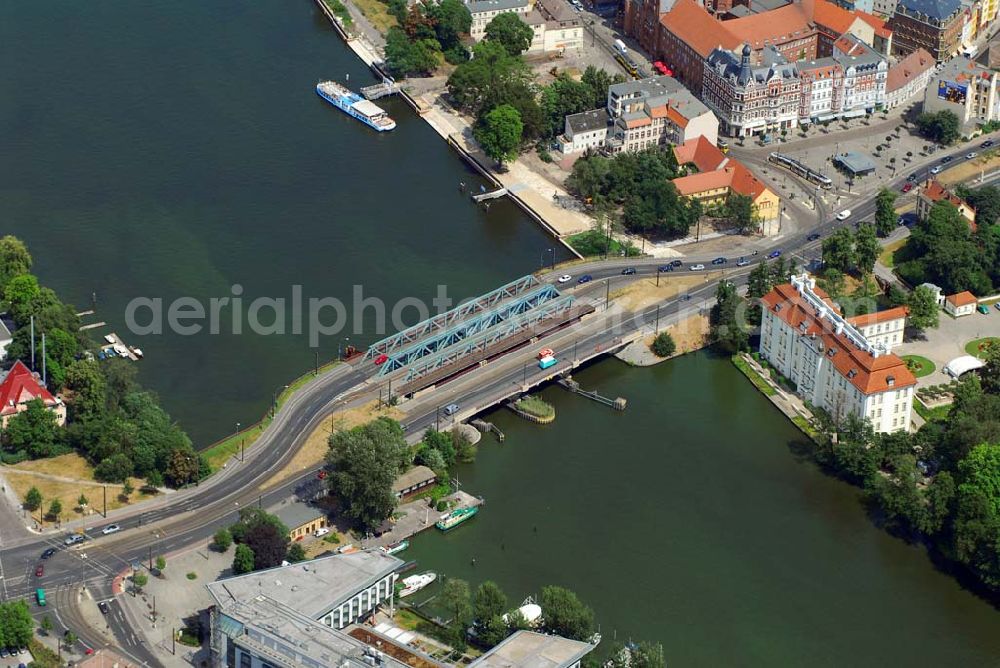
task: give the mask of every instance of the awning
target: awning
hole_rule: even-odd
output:
[[[843,115],[844,118],[853,118],[862,116],[866,115],[866,111],[862,109],[863,110],[857,110],[846,112]]]
[[[824,115],[816,117],[815,120],[817,122],[825,122],[834,120],[838,117],[834,114],[827,114],[829,115]]]

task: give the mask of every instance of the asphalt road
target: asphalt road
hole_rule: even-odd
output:
[[[295,394],[279,411],[275,420],[253,446],[245,463],[232,461],[225,471],[196,489],[178,494],[177,501],[124,519],[113,519],[124,531],[103,537],[95,527],[89,531],[90,541],[65,549],[60,536],[46,535],[4,541],[0,556],[3,599],[24,598],[32,600],[35,587],[45,587],[50,602],[47,608],[32,607],[36,616],[48,612],[56,623],[57,632],[70,627],[87,647],[99,647],[105,644],[101,636],[90,627],[77,602],[84,586],[95,600],[112,600],[111,579],[131,565],[208,539],[218,527],[233,523],[240,508],[257,503],[266,507],[295,494],[305,499],[319,492],[322,485],[311,472],[260,494],[271,472],[279,470],[347,392],[373,374],[372,364],[340,366]],[[707,270],[727,268],[726,279],[742,285],[753,265],[775,252],[807,260],[817,254],[823,238],[836,228],[869,219],[875,210],[874,195],[852,206],[852,215],[844,221],[828,220],[808,230],[780,239],[780,243],[747,257],[751,265],[737,269],[735,257],[727,257],[724,265],[712,266],[713,257],[691,257],[672,272],[660,274],[662,280],[691,273],[689,266],[703,263]],[[622,276],[623,269],[635,269],[635,277],[655,275],[666,260],[645,258],[617,258],[573,265],[573,282],[588,273],[594,284],[583,289],[599,289],[602,280]],[[112,603],[106,620],[120,649],[142,663],[159,665],[153,654],[133,632],[116,601]],[[462,400],[479,405],[505,387],[520,382],[522,371],[516,368],[499,375],[482,374],[483,382]],[[649,322],[656,306],[645,309],[639,318],[625,318],[621,332],[596,332],[579,341],[580,345],[611,347],[614,338],[627,334],[643,320]],[[411,415],[405,422],[408,432],[421,431],[435,422],[437,411],[429,409],[422,414]],[[718,280],[710,280],[687,293],[694,304],[712,299]],[[669,312],[684,309],[688,301],[677,297],[660,305]],[[962,163],[969,148],[954,151],[950,167]],[[55,555],[43,562],[39,556],[47,547],[57,548]],[[37,563],[45,563],[45,574],[37,579],[34,574]],[[887,185],[898,188],[906,180],[903,174]],[[556,280],[557,272],[543,275],[543,280]]]

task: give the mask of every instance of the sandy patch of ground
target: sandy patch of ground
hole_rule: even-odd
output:
[[[943,184],[948,186],[977,177],[984,172],[989,172],[1000,166],[1000,152],[993,150],[981,154],[976,158],[946,170],[937,176],[937,180]]]
[[[708,344],[709,324],[708,316],[695,314],[690,316],[678,323],[660,329],[671,335],[676,345],[676,351],[674,355],[666,358],[657,357],[650,349],[655,336],[651,334],[632,343],[615,356],[625,362],[637,366],[650,366],[689,352],[702,348]]]
[[[271,487],[292,476],[320,466],[328,449],[328,439],[333,430],[350,429],[383,416],[399,420],[403,414],[397,407],[377,407],[378,401],[373,401],[367,404],[338,411],[331,416],[309,435],[304,444],[286,465],[269,479],[265,486]]]
[[[610,296],[615,303],[626,311],[635,311],[680,294],[686,293],[691,288],[711,280],[716,275],[712,273],[700,273],[696,275],[689,275],[679,278],[661,278],[659,287],[657,287],[655,278],[642,279],[633,282],[626,287],[612,292]]]

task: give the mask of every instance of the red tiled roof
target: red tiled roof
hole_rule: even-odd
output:
[[[661,25],[705,59],[717,46],[729,50],[736,48],[741,44],[740,40],[727,31],[723,24],[712,17],[703,7],[693,0],[677,0],[672,9],[660,18]]]
[[[896,320],[907,317],[909,313],[909,309],[906,305],[869,314],[856,316],[845,319],[851,324],[860,327]]]
[[[667,106],[665,115],[668,119],[680,128],[686,128],[690,120],[687,118],[672,106]]]
[[[713,171],[720,168],[727,160],[726,155],[701,134],[697,139],[689,140],[680,145],[673,147],[675,157],[679,165],[694,164],[699,172]]]
[[[782,284],[775,287],[761,299],[762,305],[784,322],[803,335],[815,335],[823,341],[826,357],[838,372],[862,393],[869,394],[915,385],[916,379],[906,366],[905,362],[894,354],[875,356],[854,346],[844,335],[837,335],[830,318],[818,319],[814,311],[791,284]],[[832,305],[825,293],[817,289],[816,294]],[[893,384],[889,385],[889,377],[893,378]]]
[[[732,169],[733,173],[731,188],[734,192],[741,195],[748,196],[755,201],[767,188],[754,174],[741,163],[733,160],[727,169]]]
[[[886,84],[886,92],[888,93],[899,89],[915,77],[934,67],[936,63],[932,55],[923,48],[919,48],[889,69]]]
[[[46,389],[42,387],[34,375],[19,359],[13,366],[0,385],[0,415],[11,415],[17,412],[17,406],[34,399],[41,399],[48,406],[56,405],[58,400]]]
[[[885,38],[892,36],[892,30],[888,28],[884,19],[869,13],[859,10],[855,10],[856,16],[873,28],[876,35]]]
[[[627,120],[625,121],[626,127],[630,129],[646,126],[651,124],[652,120],[647,116],[641,116],[643,117]]]
[[[732,181],[732,174],[730,169],[724,169],[693,174],[677,178],[672,181],[680,194],[687,196],[695,196],[710,190],[729,188]]]
[[[762,48],[765,42],[772,43],[780,43],[797,37],[803,37],[811,31],[809,18],[800,3],[792,3],[777,9],[728,21],[724,24],[727,31],[742,43],[748,43],[757,49]],[[816,0],[818,5],[824,0]]]
[[[978,299],[969,291],[964,291],[959,293],[947,296],[946,298],[948,302],[957,307],[970,305],[978,303]]]
[[[847,33],[854,22],[859,16],[830,2],[823,0],[816,0],[812,18],[815,23],[821,26],[829,29],[840,35]]]

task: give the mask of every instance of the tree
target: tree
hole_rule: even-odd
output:
[[[532,28],[527,24],[516,14],[512,12],[503,12],[494,17],[487,25],[485,31],[485,38],[501,45],[510,56],[518,56],[526,51],[530,47],[534,34]]]
[[[824,270],[823,274],[819,280],[820,286],[835,300],[844,296],[846,280],[843,272],[835,268],[829,268]]]
[[[41,507],[43,501],[43,497],[41,493],[36,487],[32,486],[26,494],[23,504],[24,508],[30,511],[34,511]]]
[[[9,648],[14,647],[26,647],[33,638],[34,621],[31,615],[27,604],[22,600],[0,603],[0,646]]]
[[[435,70],[440,62],[440,46],[434,39],[423,39],[412,41],[401,28],[394,26],[386,34],[385,56],[388,69],[397,76],[406,76],[412,74],[426,74]]]
[[[401,427],[397,422],[383,417],[367,424],[348,430],[342,430],[335,433],[329,439],[330,450],[326,458],[327,478],[330,490],[339,500],[345,517],[365,529],[373,528],[388,518],[395,506],[396,499],[392,491],[392,485],[398,475],[409,462],[410,453]]]
[[[447,475],[448,468],[447,464],[440,451],[424,445],[418,453],[416,461],[434,471],[440,479],[442,474]]]
[[[934,204],[927,215],[912,230],[910,240],[905,248],[906,258],[895,267],[900,276],[909,283],[915,285],[925,282],[934,283],[950,294],[968,290],[976,294],[988,294],[992,289],[992,282],[985,263],[991,259],[977,243],[970,230],[967,222],[950,202],[942,200]]]
[[[627,668],[664,668],[666,664],[663,646],[659,643],[655,643],[644,641],[629,649],[629,659]]]
[[[167,563],[165,558],[162,554],[156,557],[155,564],[157,570],[161,571],[165,570]]]
[[[133,586],[137,591],[141,592],[144,587],[148,584],[148,577],[146,574],[139,572],[135,572],[132,577]]]
[[[824,265],[826,269],[832,268],[844,273],[854,270],[857,265],[857,258],[854,248],[854,236],[849,228],[839,228],[822,242],[822,254]]]
[[[440,2],[428,4],[425,10],[433,23],[436,37],[442,51],[448,52],[457,48],[461,48],[461,36],[466,35],[470,32],[472,20],[470,12],[466,5],[460,0],[441,0]],[[465,54],[464,48],[461,53]]]
[[[667,332],[660,332],[654,339],[650,347],[652,352],[658,357],[664,358],[672,356],[676,350],[676,345],[671,335]]]
[[[474,622],[478,625],[485,625],[492,617],[502,616],[507,606],[507,597],[499,586],[494,581],[485,581],[477,588],[473,600],[473,614]]]
[[[216,551],[221,552],[227,552],[233,541],[232,536],[228,529],[224,528],[220,528],[213,536],[213,546]]]
[[[62,641],[64,646],[67,650],[72,649],[76,643],[78,639],[77,635],[73,631],[68,629],[64,634]]]
[[[424,450],[430,449],[438,451],[442,457],[446,468],[451,466],[455,463],[456,457],[456,450],[453,436],[451,432],[439,432],[429,427],[423,438],[422,443]],[[433,466],[427,465],[433,469]]]
[[[47,518],[53,521],[58,520],[62,513],[62,505],[60,499],[53,499],[50,504],[47,514]]]
[[[976,221],[979,226],[991,226],[1000,221],[1000,188],[993,185],[988,185],[972,190],[959,185],[956,193],[968,202],[976,210]]]
[[[969,567],[990,587],[1000,587],[1000,545],[997,540],[1000,530],[1000,444],[990,444],[984,443],[972,449],[958,465],[957,510],[954,526],[956,552],[960,561]]]
[[[575,640],[586,641],[594,634],[594,618],[593,611],[587,606],[582,603],[572,591],[558,586],[547,586],[542,588],[540,599],[546,629],[558,635]]]
[[[280,565],[288,551],[289,538],[287,532],[283,533],[274,524],[264,523],[249,527],[245,536],[245,544],[254,551],[254,570],[260,570]]]
[[[442,607],[451,617],[448,627],[450,644],[457,649],[465,646],[466,629],[472,620],[473,612],[469,585],[466,581],[455,578],[450,578],[446,580],[439,596],[439,600]]]
[[[134,486],[130,478],[126,477],[122,485],[122,496],[127,500],[131,495],[134,491]]]
[[[304,561],[307,557],[306,553],[300,542],[295,542],[290,545],[287,552],[286,558],[288,562],[293,563]]]
[[[879,237],[886,237],[895,229],[897,222],[894,203],[897,196],[895,192],[884,187],[880,189],[876,198],[875,229]]]
[[[72,391],[72,400],[69,405],[69,415],[72,421],[84,421],[106,417],[107,390],[105,381],[97,362],[93,360],[82,359],[73,361],[67,365],[65,376],[65,387]]]
[[[616,74],[613,76],[603,69],[588,65],[583,74],[581,80],[583,83],[587,84],[591,91],[592,95],[588,109],[604,107],[607,102],[607,98],[608,90],[611,85],[627,81],[624,76],[620,74]]]
[[[32,458],[44,458],[59,454],[62,449],[64,432],[59,426],[55,413],[47,408],[41,399],[32,399],[26,403],[26,410],[17,413],[8,421],[7,426],[0,435],[0,442],[5,450],[12,452],[24,451]]]
[[[726,216],[741,234],[749,234],[758,230],[760,222],[760,218],[756,211],[751,197],[734,193],[730,193],[726,199],[725,206]]]
[[[177,448],[170,452],[169,458],[164,473],[167,483],[174,487],[179,487],[197,480],[200,468],[199,456],[192,450],[187,448]]]
[[[94,474],[95,479],[102,482],[119,483],[125,483],[127,479],[133,472],[134,467],[132,462],[126,454],[120,452],[104,459],[95,467]]]
[[[854,254],[856,258],[857,268],[864,274],[870,274],[874,269],[876,263],[881,252],[881,247],[877,238],[875,228],[869,224],[860,224],[856,232],[854,242]]]
[[[582,112],[591,109],[593,92],[589,85],[574,80],[563,72],[552,83],[542,89],[541,100],[541,107],[546,120],[545,137],[552,138],[560,134],[564,129],[566,116]]]
[[[924,112],[917,117],[916,123],[919,131],[926,137],[938,143],[945,145],[953,143],[960,135],[960,126],[958,116],[950,111],[944,110],[936,113]]]
[[[730,355],[749,349],[749,337],[744,326],[742,307],[743,303],[738,295],[734,284],[724,280],[719,283],[716,293],[716,303],[712,308],[710,314],[710,336],[712,343],[725,353]]]
[[[40,625],[41,630],[47,635],[53,630],[53,624],[49,616],[45,615],[42,619]]]
[[[17,238],[11,235],[5,235],[0,240],[0,294],[3,294],[3,290],[10,280],[16,276],[29,273],[33,262],[25,244]]]
[[[983,352],[983,360],[985,365],[980,371],[980,378],[983,391],[992,395],[1000,395],[1000,344],[992,342],[988,344]]]
[[[920,330],[937,327],[939,323],[939,317],[940,311],[935,294],[930,288],[922,285],[914,289],[910,294],[907,303],[909,309],[908,324],[915,329]]]
[[[629,196],[625,203],[623,214],[623,219],[626,229],[633,232],[654,232],[673,237],[686,235],[701,215],[700,206],[696,200],[690,200],[681,196],[671,181],[650,178],[642,181],[638,186],[634,195]]]
[[[242,544],[238,544],[236,548],[233,561],[232,568],[234,574],[242,574],[254,571],[255,557],[253,550],[248,545]]]
[[[476,126],[473,131],[473,135],[487,156],[494,160],[502,167],[503,163],[515,159],[521,142],[524,127],[519,113],[514,107],[506,104],[497,107],[486,114]]]
[[[77,500],[77,506],[82,510],[86,508],[89,504],[89,500],[84,494],[80,494]]]
[[[503,104],[508,104],[517,108],[527,128],[533,123],[537,123],[536,130],[541,127],[540,116],[535,93],[530,84],[532,77],[530,70],[520,58],[510,56],[502,45],[493,41],[485,40],[474,46],[472,59],[459,65],[448,79],[447,85],[450,96],[461,109],[477,116]]]

